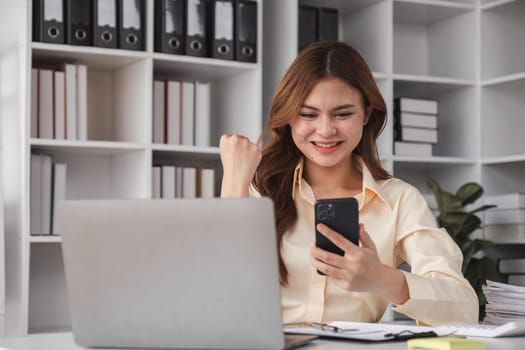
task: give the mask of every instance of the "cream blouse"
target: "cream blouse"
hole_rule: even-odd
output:
[[[394,267],[405,260],[411,267],[411,272],[404,272],[410,293],[410,299],[402,305],[395,305],[393,309],[424,324],[435,325],[454,323],[476,323],[478,319],[478,299],[473,289],[461,272],[463,256],[459,248],[444,229],[437,228],[436,221],[424,198],[416,188],[396,178],[379,181],[374,179],[365,165],[361,160],[363,180],[362,192],[356,196],[359,204],[359,219],[374,242],[382,263]],[[288,286],[281,289],[282,298],[283,318],[285,324],[317,322],[346,321],[377,322],[384,313],[389,302],[371,293],[349,292],[341,289],[324,276],[319,275],[311,265],[310,244],[315,240],[314,219],[314,193],[303,177],[303,160],[295,168],[293,194],[298,214],[297,222],[284,234],[281,253],[288,272]],[[260,196],[252,186],[250,192],[252,196]]]

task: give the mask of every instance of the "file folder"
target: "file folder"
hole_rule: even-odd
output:
[[[185,40],[184,36],[185,26],[185,0],[155,0],[155,51],[160,52],[174,54],[185,54]]]
[[[89,46],[92,46],[92,35],[91,26],[92,6],[91,4],[92,0],[65,0],[66,14],[66,44]]]
[[[93,44],[98,47],[113,48],[117,48],[117,0],[93,0],[93,20],[92,24],[93,30]]]
[[[256,62],[257,52],[257,4],[255,1],[245,0],[239,0],[237,6],[237,29],[236,58],[238,61],[251,62]]]
[[[119,31],[118,35],[119,39],[119,48],[130,50],[144,50],[145,46],[144,30],[145,24],[145,4],[144,0],[119,0],[118,12],[119,14]]]
[[[318,39],[320,41],[338,41],[338,9],[320,8],[318,14],[319,12],[318,26],[319,24]]]
[[[307,46],[312,43],[317,41],[318,29],[318,10],[316,7],[308,6],[299,6],[298,28],[298,49],[300,53],[303,49]]]
[[[62,0],[34,0],[33,5],[33,40],[42,42],[53,43],[64,43],[65,39],[64,30],[64,9]]]
[[[207,37],[207,19],[209,7],[209,4],[207,0],[187,0],[187,20],[186,54],[190,56],[206,57],[208,52]]]
[[[233,60],[234,58],[234,39],[235,23],[234,18],[235,11],[234,0],[214,0],[212,6],[211,26],[212,34],[211,33],[212,41],[212,51],[211,56],[215,58]]]

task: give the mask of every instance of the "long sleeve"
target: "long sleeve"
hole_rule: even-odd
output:
[[[436,325],[455,323],[476,323],[478,319],[478,297],[470,284],[463,276],[461,270],[463,257],[459,248],[446,231],[436,227],[435,219],[429,209],[423,196],[413,187],[403,193],[399,207],[396,246],[399,257],[407,262],[412,268],[411,273],[405,272],[406,280],[409,288],[410,298],[405,304],[394,307],[395,311],[402,313],[425,324]]]

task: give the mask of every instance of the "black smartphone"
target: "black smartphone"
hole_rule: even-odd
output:
[[[359,224],[358,203],[355,198],[336,198],[334,199],[321,199],[316,201],[315,206],[315,226],[316,246],[333,253],[343,256],[344,252],[327,238],[317,230],[317,224],[322,223],[329,227],[357,245],[359,244]]]

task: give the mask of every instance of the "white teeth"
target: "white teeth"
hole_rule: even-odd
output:
[[[338,143],[339,142],[328,143],[330,144],[326,143],[320,143],[314,142],[315,145],[319,147],[326,148],[335,147]]]

